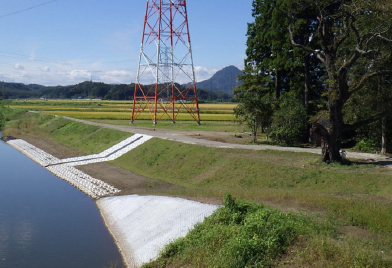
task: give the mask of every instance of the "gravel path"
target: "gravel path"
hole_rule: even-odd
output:
[[[76,121],[91,125],[127,132],[149,135],[153,137],[189,144],[199,145],[218,148],[244,149],[259,150],[270,150],[294,152],[301,152],[317,154],[321,154],[321,148],[309,148],[287,147],[283,147],[267,145],[251,145],[227,143],[200,138],[196,138],[193,136],[197,136],[197,133],[205,133],[202,131],[198,132],[192,131],[181,131],[162,129],[149,129],[133,126],[135,125],[113,125],[82,120],[69,117],[64,117],[70,120]],[[352,159],[358,159],[370,162],[376,162],[387,166],[392,167],[392,159],[391,157],[375,154],[364,153],[346,152],[346,157]],[[202,137],[205,135],[198,134]]]

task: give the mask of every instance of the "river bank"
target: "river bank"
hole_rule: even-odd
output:
[[[47,268],[56,267],[61,268],[74,267],[97,268],[110,267],[112,263],[117,263],[119,268],[123,266],[122,258],[112,236],[107,229],[94,200],[65,183],[8,144],[0,141],[0,165],[1,169],[0,186],[0,268],[23,268],[27,267],[36,268]]]
[[[286,152],[273,150],[261,145],[241,145],[241,148],[234,148],[229,144],[220,142],[206,141],[204,133],[195,136],[161,130],[150,130],[154,138],[116,160],[79,166],[78,169],[121,190],[117,195],[161,196],[182,197],[186,199],[213,204],[220,204],[226,194],[232,194],[234,199],[263,204],[280,210],[294,217],[307,218],[308,223],[300,233],[305,235],[304,239],[290,246],[281,260],[274,258],[274,263],[287,264],[286,260],[298,267],[350,267],[350,263],[363,263],[362,267],[391,267],[388,257],[392,255],[388,238],[392,231],[391,224],[391,183],[392,169],[387,167],[392,161],[386,157],[382,158],[377,155],[360,155],[360,160],[351,159],[351,153],[346,154],[350,161],[344,165],[333,163],[327,164],[319,163],[319,157],[316,153],[309,154],[304,147],[300,152],[295,152],[296,148],[284,148]],[[60,159],[79,157],[88,154],[96,154],[129,137],[134,133],[147,134],[143,129],[138,132],[134,126],[121,126],[120,130],[106,124],[98,126],[67,120],[63,118],[44,114],[32,114],[28,113],[8,122],[4,134],[24,139]],[[216,253],[222,249],[221,244],[237,245],[224,239],[231,238],[232,230],[227,235],[217,232],[215,241],[207,240],[201,246],[198,234],[191,232],[185,240],[188,245],[181,244],[181,252],[176,250],[178,243],[173,244],[167,261],[159,257],[156,263],[150,263],[151,267],[161,267],[164,262],[172,263],[175,267],[190,266],[216,267],[228,260],[225,256],[233,256],[230,250],[222,252],[222,258],[215,262]],[[215,225],[213,218],[209,218],[212,222],[206,221],[207,226],[201,225],[196,229],[208,234]],[[331,227],[326,233],[322,232],[324,221]],[[243,245],[253,245],[252,235]],[[314,226],[313,231],[307,230],[308,226]],[[204,257],[214,259],[214,261],[205,260]],[[208,136],[216,135],[219,139],[217,132]]]
[[[128,267],[138,267],[147,262],[154,260],[166,245],[177,238],[185,236],[194,225],[213,213],[219,206],[205,204],[178,198],[155,196],[140,196],[136,195],[104,197],[119,193],[118,189],[77,169],[72,166],[96,163],[98,158],[105,162],[116,157],[112,154],[119,156],[137,146],[132,141],[138,141],[140,145],[143,137],[136,136],[128,139],[98,155],[63,159],[59,159],[21,139],[10,139],[6,142],[36,162],[45,167],[59,178],[63,179],[89,196],[97,200],[97,204],[106,225],[113,237],[123,257],[124,261]],[[143,141],[147,141],[150,137],[144,137]]]

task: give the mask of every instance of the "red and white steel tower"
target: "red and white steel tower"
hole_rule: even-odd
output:
[[[132,114],[131,122],[133,123],[138,117],[147,111],[149,113],[154,125],[162,118],[167,118],[175,122],[179,114],[183,118],[190,115],[200,125],[199,105],[198,104],[194,69],[191,45],[188,22],[186,0],[147,0],[147,1],[137,76],[134,94]]]

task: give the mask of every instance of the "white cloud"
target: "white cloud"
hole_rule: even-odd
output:
[[[92,76],[92,73],[86,70],[71,70],[73,71],[69,71],[67,75],[71,80],[77,80],[79,79],[90,80]]]
[[[45,67],[41,67],[40,70],[44,72],[50,72],[50,67],[48,66],[43,66]]]
[[[48,86],[65,85],[71,85],[91,80],[111,84],[128,84],[136,82],[137,65],[133,68],[122,67],[121,65],[108,70],[103,69],[109,65],[93,63],[86,64],[79,60],[67,61],[66,64],[58,63],[49,63],[42,65],[38,62],[35,63],[31,62],[20,62],[11,64],[11,66],[4,65],[0,65],[0,75],[1,81],[39,84]],[[202,66],[196,66],[195,71],[196,81],[199,82],[210,78],[219,69],[214,69]],[[155,79],[148,69],[140,82],[148,84],[154,83]],[[190,82],[188,78],[183,75],[178,75],[175,82],[184,83]]]
[[[20,70],[24,70],[26,68],[19,63],[17,63],[14,65],[14,69]]]
[[[113,71],[108,71],[102,72],[95,76],[94,75],[94,80],[97,79],[102,82],[111,84],[124,83],[129,83],[134,82],[132,78],[131,71],[125,70],[111,70]]]
[[[196,81],[198,82],[203,81],[208,79],[218,71],[217,69],[209,69],[205,67],[199,66],[195,66],[195,73]]]

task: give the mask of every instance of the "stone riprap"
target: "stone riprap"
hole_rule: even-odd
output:
[[[19,139],[14,139],[16,140],[9,140],[7,143],[9,144],[42,166],[46,166],[52,163],[58,162],[61,160],[57,158],[36,147],[29,143],[23,140]]]
[[[94,178],[89,175],[84,173],[72,166],[82,165],[113,160],[128,152],[152,138],[152,136],[136,134],[131,137],[115,145],[99,154],[65,159],[59,159],[32,145],[24,140],[18,139],[8,141],[8,143],[42,166],[46,167],[51,172],[58,177],[66,181],[86,194],[91,197],[97,199],[104,196],[109,196],[120,192],[120,190],[100,180]]]
[[[85,173],[73,167],[66,164],[59,165],[49,166],[46,168],[53,173],[53,174],[69,183],[91,197],[97,199],[101,197],[106,196],[112,195],[120,192],[120,190],[100,180],[96,179]]]

